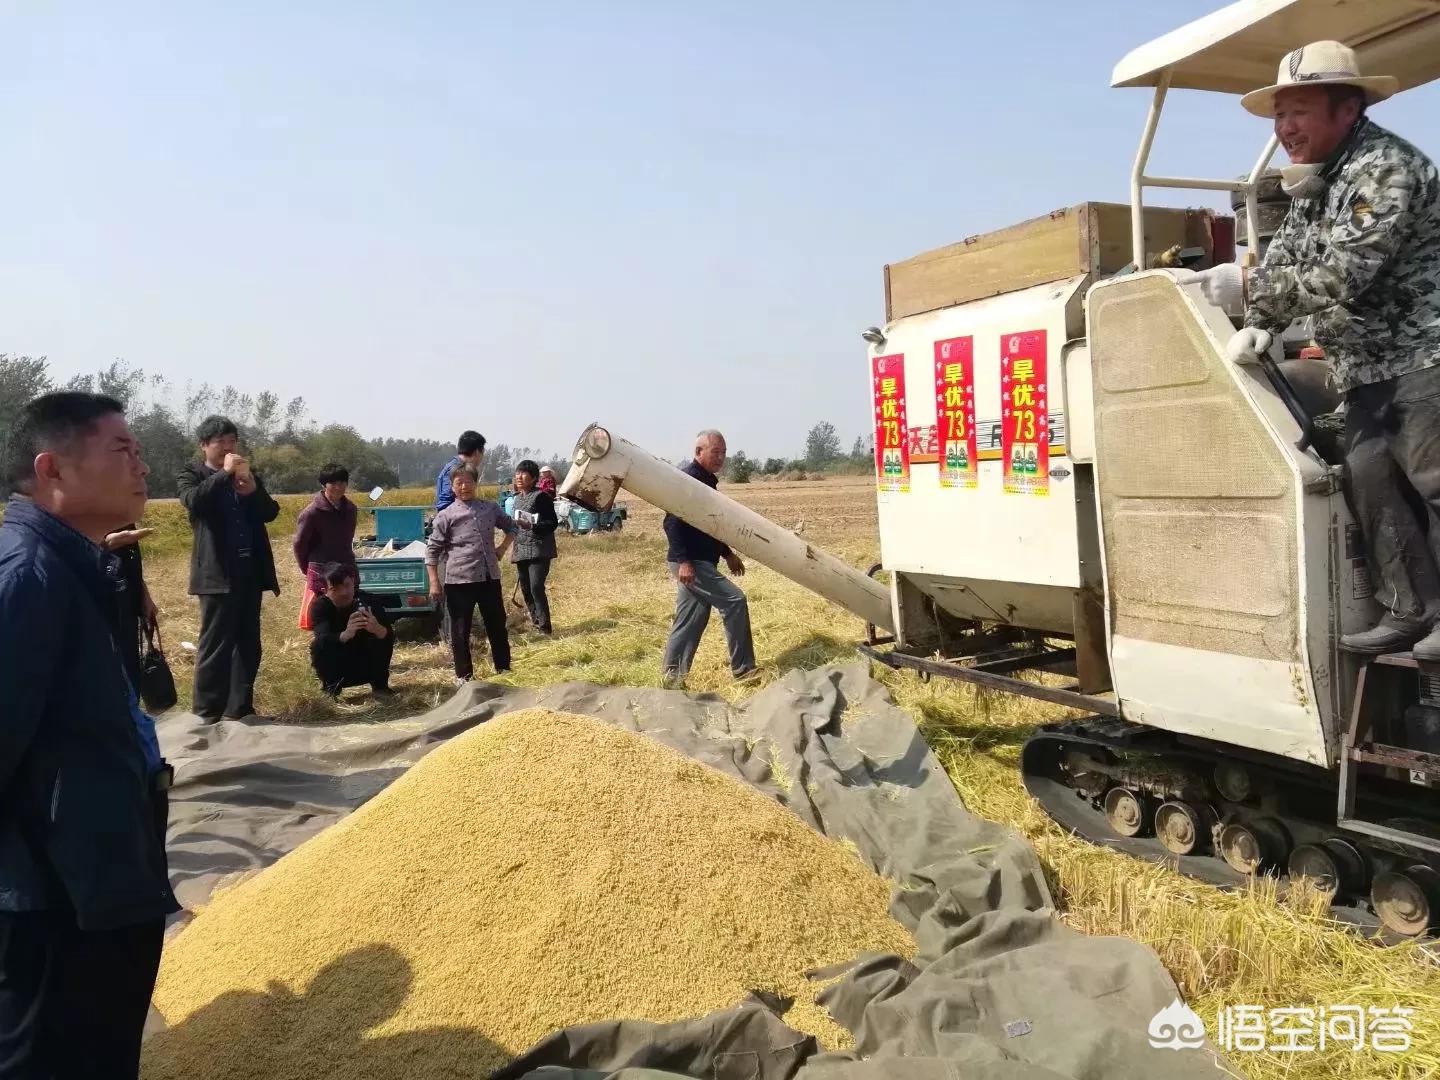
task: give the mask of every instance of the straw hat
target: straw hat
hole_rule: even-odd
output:
[[[1321,41],[1304,46],[1289,53],[1280,61],[1276,85],[1256,90],[1244,96],[1240,102],[1247,111],[1259,116],[1273,118],[1275,111],[1275,98],[1278,91],[1295,86],[1349,85],[1363,90],[1370,105],[1393,96],[1399,89],[1399,80],[1392,76],[1361,76],[1355,51],[1337,41]]]

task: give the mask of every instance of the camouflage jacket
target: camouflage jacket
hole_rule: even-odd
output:
[[[1332,363],[1332,378],[1338,391],[1387,380],[1440,363],[1440,180],[1435,165],[1414,146],[1366,119],[1361,122],[1348,149],[1343,151],[1323,196],[1294,200],[1260,267],[1250,274],[1247,324],[1280,333],[1295,319],[1313,315],[1314,335]]]

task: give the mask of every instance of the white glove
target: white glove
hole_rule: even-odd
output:
[[[1229,341],[1226,350],[1227,359],[1236,365],[1257,364],[1261,355],[1269,352],[1273,339],[1271,332],[1259,328],[1247,327],[1236,332]]]
[[[1203,293],[1210,302],[1232,317],[1239,317],[1244,315],[1244,270],[1236,263],[1222,263],[1197,275]]]

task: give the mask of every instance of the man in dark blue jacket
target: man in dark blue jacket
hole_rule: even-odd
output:
[[[460,435],[457,441],[457,454],[446,462],[437,475],[435,494],[435,510],[438,512],[445,509],[455,500],[451,480],[454,470],[463,465],[469,465],[479,473],[487,440],[482,434],[472,430],[467,430]]]
[[[668,540],[667,562],[677,585],[676,607],[671,631],[664,653],[662,671],[667,684],[681,684],[689,671],[713,607],[720,610],[726,634],[731,671],[736,679],[745,680],[755,675],[756,667],[747,598],[743,592],[717,570],[718,561],[723,558],[733,576],[744,576],[744,563],[724,544],[672,514],[667,514],[662,524]],[[712,489],[716,487],[728,452],[722,433],[710,429],[697,434],[694,459],[681,470]]]
[[[178,909],[169,884],[163,836],[165,795],[171,773],[161,757],[152,721],[140,711],[118,648],[119,567],[102,546],[106,534],[141,518],[146,500],[145,467],[119,404],[111,398],[67,391],[40,397],[22,412],[6,449],[0,483],[13,492],[0,531],[0,767],[0,1079],[18,1080],[134,1080],[138,1073],[140,1041],[160,956],[165,917]]]

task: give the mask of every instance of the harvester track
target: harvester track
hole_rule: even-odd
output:
[[[1290,854],[1302,846],[1360,858],[1341,877],[1330,911],[1339,922],[1398,941],[1399,936],[1383,926],[1369,895],[1374,875],[1420,865],[1440,874],[1440,859],[1347,834],[1335,825],[1337,797],[1335,773],[1270,755],[1179,736],[1120,719],[1097,716],[1038,728],[1022,749],[1022,777],[1026,788],[1057,823],[1091,842],[1170,867],[1187,876],[1232,890],[1246,885],[1253,877],[1232,867],[1220,853],[1224,847],[1236,852],[1236,839],[1257,838],[1257,872],[1288,880]],[[1402,819],[1416,811],[1402,789],[1373,797],[1368,809],[1376,818]],[[1243,770],[1253,788],[1244,800],[1226,799],[1216,778],[1218,768]],[[1194,850],[1179,855],[1155,834],[1167,822],[1172,844],[1194,834]],[[1225,826],[1236,826],[1222,844]]]

